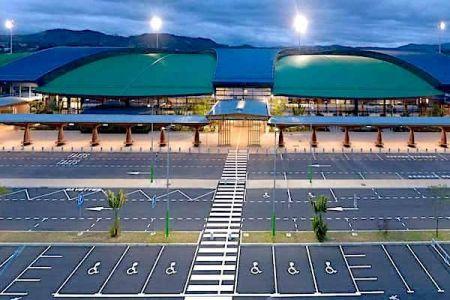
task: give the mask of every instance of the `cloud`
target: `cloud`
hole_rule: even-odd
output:
[[[164,21],[164,32],[182,35],[208,37],[218,42],[235,45],[242,44],[251,44],[261,46],[288,46],[297,44],[297,38],[292,29],[292,19],[298,10],[307,16],[310,22],[308,32],[301,40],[306,44],[338,44],[356,46],[366,45],[393,46],[410,43],[436,43],[438,39],[437,23],[446,17],[445,12],[450,12],[450,1],[446,0],[277,0],[123,0],[78,0],[74,1],[50,0],[0,0],[0,19],[15,18],[17,25],[17,30],[22,33],[29,33],[52,28],[91,29],[113,34],[132,35],[150,32],[148,21],[153,14],[161,16]]]

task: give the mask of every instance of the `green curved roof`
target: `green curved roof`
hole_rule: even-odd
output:
[[[212,81],[216,63],[215,57],[210,54],[125,54],[101,59],[77,68],[58,77],[38,89],[38,91],[51,94],[70,95],[131,97],[160,96],[195,95],[209,94],[213,93]]]
[[[306,97],[338,98],[351,99],[409,98],[414,97],[439,95],[443,94],[417,75],[397,65],[384,61],[366,57],[337,55],[295,55],[283,57],[276,62],[275,69],[274,95],[280,95]]]
[[[26,52],[21,52],[19,53],[15,53],[11,54],[7,53],[3,54],[0,54],[0,67],[8,64],[11,62],[29,55],[32,53]]]

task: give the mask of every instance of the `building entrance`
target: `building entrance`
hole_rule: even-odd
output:
[[[260,146],[261,140],[261,135],[264,131],[266,122],[257,120],[221,120],[217,121],[218,125],[218,145],[221,146]]]

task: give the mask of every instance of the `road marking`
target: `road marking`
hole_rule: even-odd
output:
[[[110,271],[108,276],[105,281],[102,285],[97,293],[97,294],[101,294],[106,285],[114,273],[118,266],[121,262],[128,251],[130,247],[129,245],[128,245],[116,263],[111,271]]]
[[[162,253],[165,248],[165,246],[162,246],[158,254],[150,272],[149,273],[143,286],[140,292],[140,295],[144,295],[144,292],[147,286],[152,275],[153,274],[157,264],[158,263]]]
[[[273,266],[274,278],[274,282],[275,294],[278,294],[278,289],[277,274],[276,265],[275,250],[273,244],[272,246],[272,260]]]
[[[332,188],[329,189],[331,194],[334,199],[335,202],[338,202],[338,200]]]
[[[94,250],[95,246],[92,246],[90,249],[80,261],[74,269],[65,280],[54,294],[53,294],[54,296],[59,295],[59,293],[61,290],[67,283],[70,279],[75,273],[91,253]]]
[[[346,257],[345,256],[343,249],[344,248],[340,245],[339,244],[339,248],[346,265],[349,273],[352,279],[354,286],[356,290],[356,293],[360,293],[359,288],[354,277],[352,272],[350,268]]]
[[[377,153],[374,154],[381,160],[385,160]]]
[[[0,292],[0,295],[2,295],[16,282],[20,280],[22,275],[35,263],[51,248],[51,246],[47,246],[29,265],[12,281]]]
[[[414,293],[414,292],[410,287],[403,276],[395,263],[392,258],[385,246],[382,243],[381,246],[389,260],[399,276],[405,286],[407,290],[407,293]]]
[[[361,178],[361,179],[365,180],[367,179],[363,176],[362,172],[358,172],[358,174]]]
[[[310,254],[309,247],[310,246],[306,245],[306,250],[308,258],[310,268],[314,285],[315,290],[315,294],[319,294],[321,292],[319,292],[316,278],[313,266],[312,260]]]
[[[406,246],[410,251],[414,257],[421,267],[425,272],[435,286],[437,288],[438,292],[442,293],[445,291],[443,290],[442,290],[434,279],[426,268],[417,256],[416,254],[410,246],[409,244],[406,244]]]

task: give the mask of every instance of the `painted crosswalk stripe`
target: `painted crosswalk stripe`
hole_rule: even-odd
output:
[[[248,152],[245,150],[230,150],[227,156],[225,164],[221,178],[217,186],[212,205],[211,211],[200,239],[195,260],[190,275],[186,289],[187,299],[195,298],[196,295],[204,297],[208,295],[214,296],[221,295],[229,295],[233,294],[237,272],[237,264],[239,252],[242,216],[242,208],[245,198],[246,189],[247,171]]]

